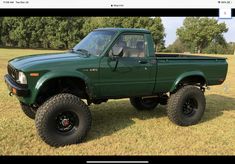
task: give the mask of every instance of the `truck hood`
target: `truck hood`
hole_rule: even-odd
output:
[[[32,55],[19,57],[13,59],[9,61],[10,64],[17,69],[19,69],[19,70],[29,66],[35,65],[43,63],[46,63],[63,62],[69,61],[78,60],[82,58],[86,58],[86,57],[80,54],[68,52],[65,52],[65,53],[41,54]]]

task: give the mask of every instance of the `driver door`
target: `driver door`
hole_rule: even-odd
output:
[[[151,95],[155,84],[156,67],[155,63],[151,64],[150,59],[147,54],[147,45],[146,38],[144,34],[122,34],[116,42],[113,47],[122,46],[123,50],[123,56],[113,59],[112,55],[112,51],[114,48],[104,57],[100,61],[100,71],[98,89],[99,87],[99,96],[104,97],[127,97],[134,96]],[[118,59],[117,67],[115,70],[115,66]]]

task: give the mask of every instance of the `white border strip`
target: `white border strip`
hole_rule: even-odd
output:
[[[149,161],[86,161],[86,163],[149,163]]]
[[[143,0],[90,0],[0,0],[0,8],[214,8],[216,9],[221,7],[225,7],[234,8],[235,4],[235,0]]]

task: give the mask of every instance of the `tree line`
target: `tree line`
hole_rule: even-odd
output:
[[[70,49],[75,45],[89,33],[96,28],[109,27],[138,28],[144,28],[151,31],[157,51],[170,52],[215,53],[229,54],[233,53],[235,47],[235,43],[227,43],[223,36],[228,30],[225,23],[220,23],[214,18],[191,17],[185,18],[183,25],[177,29],[177,38],[175,42],[167,47],[165,47],[165,30],[161,18],[157,17],[152,18],[148,17],[0,17],[0,47],[40,48],[55,49]]]
[[[154,41],[159,50],[164,47],[164,37],[165,37],[163,24],[159,17],[154,18],[144,17],[0,17],[0,46],[9,47],[36,48],[71,49],[75,45],[82,39],[90,32],[96,28],[109,27],[138,28],[145,28],[151,31],[153,36]]]

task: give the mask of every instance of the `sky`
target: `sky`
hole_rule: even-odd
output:
[[[176,32],[177,28],[181,27],[183,24],[183,20],[184,22],[185,17],[161,17],[165,30],[166,37],[165,38],[165,46],[169,46],[168,45],[173,43],[175,40],[177,36],[176,37]],[[224,34],[224,36],[227,42],[235,42],[235,20],[234,16],[232,19],[218,19],[218,17],[215,17],[215,19],[219,20],[218,22],[220,23],[225,22],[228,28],[229,28],[227,33]]]

